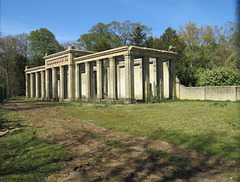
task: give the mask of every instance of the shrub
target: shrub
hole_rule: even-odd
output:
[[[239,70],[231,69],[233,68],[220,67],[216,67],[212,69],[200,70],[198,71],[197,76],[198,77],[196,86],[217,86],[236,85],[240,85],[240,75]]]

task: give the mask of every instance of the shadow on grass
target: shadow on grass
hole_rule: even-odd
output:
[[[167,131],[162,128],[158,128],[150,137],[154,139],[164,139],[164,140],[177,145],[181,145],[185,147],[191,148],[201,152],[206,152],[210,154],[220,155],[220,156],[235,160],[240,164],[240,135],[235,136],[233,141],[226,140],[226,142],[217,143],[220,141],[217,141],[216,137],[220,135],[220,136],[224,136],[226,134],[213,131],[205,135],[188,135],[184,133],[182,133],[178,131]]]
[[[0,107],[0,112],[2,108],[4,110],[16,111],[25,110],[29,110],[41,108],[48,107],[65,106],[69,105],[71,103],[63,102],[55,102],[49,101],[31,100],[14,100],[9,102],[4,104],[4,105]]]
[[[34,129],[27,127],[23,127],[20,129],[10,133],[6,136],[1,138],[0,143],[0,158],[1,162],[0,169],[0,180],[13,181],[33,181],[31,180],[41,181],[46,176],[50,173],[56,171],[60,167],[58,162],[62,160],[66,154],[66,149],[51,142],[47,140],[36,137]]]
[[[191,154],[190,152],[186,151],[185,157],[179,157],[172,153],[168,153],[160,150],[149,148],[150,141],[147,139],[141,142],[141,146],[144,146],[144,150],[136,155],[131,155],[137,151],[131,147],[135,147],[140,146],[138,142],[129,144],[125,144],[120,141],[112,140],[105,142],[108,147],[101,146],[101,145],[90,152],[81,153],[81,156],[79,156],[82,160],[91,161],[84,164],[82,163],[78,166],[74,166],[74,170],[78,172],[81,176],[81,181],[95,181],[93,182],[107,181],[164,181],[189,180],[195,177],[199,173],[204,173],[205,170],[211,170],[216,166],[220,166],[220,161],[211,162],[213,157],[210,155],[205,155],[200,158],[196,161],[192,163],[192,160],[196,160]],[[74,136],[75,140],[81,141],[81,143],[87,143],[88,138],[83,135],[81,136]],[[214,175],[220,174],[222,169],[217,170],[214,169]],[[94,174],[101,174],[104,170],[104,174],[94,178]],[[126,154],[128,155],[127,160],[122,160]],[[106,164],[102,161],[109,161]]]

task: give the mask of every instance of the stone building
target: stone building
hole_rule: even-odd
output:
[[[175,52],[175,48],[170,46],[168,51],[132,46],[126,46],[100,52],[96,52],[77,50],[72,46],[68,46],[68,50],[45,56],[45,65],[31,68],[26,67],[25,71],[26,79],[26,98],[32,98],[48,100],[68,100],[70,101],[79,99],[86,100],[95,99],[99,101],[103,100],[112,101],[122,100],[126,103],[133,103],[137,100],[147,101],[153,93],[161,98],[175,98],[176,94],[176,82],[175,69],[177,53]]]

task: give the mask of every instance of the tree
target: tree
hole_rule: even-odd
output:
[[[64,49],[59,43],[56,39],[54,34],[50,31],[45,28],[41,28],[34,31],[31,31],[29,37],[28,35],[29,47],[30,65],[31,66],[39,66],[44,64],[44,60],[43,58],[46,53],[49,54],[51,54],[64,50]]]
[[[11,36],[6,36],[8,37],[1,38],[0,41],[0,50],[1,48],[0,57],[0,64],[3,71],[2,73],[5,78],[4,82],[5,81],[4,85],[6,86],[7,90],[7,96],[11,96],[10,77],[11,70],[13,63],[14,56],[17,54],[17,50],[14,48],[16,47],[15,44],[16,40],[15,38]]]
[[[190,83],[188,82],[193,82],[192,77],[193,74],[188,69],[189,65],[185,63],[186,57],[184,51],[186,47],[186,44],[182,38],[177,34],[176,30],[175,30],[170,27],[168,27],[165,31],[160,37],[161,38],[153,38],[151,35],[145,42],[146,47],[163,50],[168,50],[171,45],[175,47],[176,47],[176,52],[178,53],[176,65],[176,74],[177,76],[180,80],[182,84],[187,85]]]
[[[115,21],[110,22],[112,23],[107,24],[99,23],[91,28],[88,33],[84,34],[82,34],[78,40],[78,48],[81,49],[89,50],[94,51],[102,51],[126,45],[131,45],[132,42],[134,45],[139,44],[139,40],[142,39],[141,45],[143,46],[143,43],[148,34],[150,34],[151,28],[148,27],[144,25],[141,25],[141,23],[132,23],[128,20],[122,23]]]
[[[151,30],[153,29],[145,25],[143,25],[139,22],[135,23],[130,22],[130,20],[127,20],[122,23],[116,21],[112,21],[112,22],[108,24],[109,29],[115,36],[117,41],[119,41],[122,46],[125,45],[131,45],[132,43],[135,44],[135,41],[132,39],[138,39],[135,37],[140,35],[140,34],[144,35],[144,39],[148,37],[148,35],[151,35]]]
[[[11,87],[11,91],[13,96],[25,95],[25,73],[24,71],[28,61],[26,57],[20,54],[17,54],[14,59],[13,65],[14,65],[12,69],[13,73],[12,72],[10,79],[11,77],[11,83],[10,81]]]
[[[27,54],[26,49],[27,44],[26,43],[26,34],[19,34],[21,35],[12,36],[8,36],[1,38],[0,39],[0,77],[6,79],[0,79],[0,84],[4,85],[7,90],[7,95],[8,97],[24,93],[25,86],[24,81],[25,77],[24,72],[24,68],[27,63],[27,59],[26,54]]]
[[[229,22],[222,27],[206,25],[202,25],[201,27],[197,27],[196,23],[189,22],[189,23],[183,26],[180,26],[179,36],[183,39],[187,46],[185,47],[184,51],[185,58],[184,62],[187,67],[186,73],[192,72],[190,73],[192,81],[189,80],[187,85],[191,85],[194,86],[199,78],[199,75],[191,74],[195,72],[202,69],[212,69],[215,67],[223,67],[236,68],[239,62],[239,56],[237,53],[237,31],[236,24],[232,22]]]
[[[139,26],[138,26],[134,28],[132,33],[131,36],[132,38],[130,40],[130,44],[133,45],[143,47],[145,44],[145,42],[147,38],[147,33],[145,32],[144,31],[143,27]]]
[[[59,44],[66,50],[68,49],[68,46],[77,46],[77,42],[75,41],[64,41]]]
[[[170,27],[168,27],[165,31],[160,37],[159,39],[157,38],[156,37],[153,44],[153,48],[163,50],[168,50],[170,45],[177,47],[178,41],[178,36],[176,32],[176,30],[174,30]]]
[[[82,34],[78,40],[77,40],[79,44],[79,48],[81,49],[99,52],[97,51],[102,51],[113,48],[113,42],[112,35],[113,35],[108,29],[107,25],[106,25],[102,23],[99,23],[91,28],[87,34]]]

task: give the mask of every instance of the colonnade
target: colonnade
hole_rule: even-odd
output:
[[[125,103],[135,103],[136,88],[142,90],[141,100],[148,101],[151,93],[150,78],[151,76],[156,86],[159,97],[164,98],[164,71],[163,67],[164,62],[168,64],[168,89],[170,98],[174,98],[176,90],[175,85],[175,69],[176,55],[165,57],[157,51],[147,49],[147,53],[151,51],[155,51],[155,54],[145,54],[139,47],[134,48],[141,51],[136,52],[138,53],[128,51],[130,47],[125,47],[117,49],[106,51],[102,53],[94,53],[81,56],[76,55],[81,51],[77,52],[70,47],[68,52],[58,53],[56,56],[46,57],[45,65],[38,67],[25,69],[26,75],[26,98],[34,98],[46,100],[62,100],[66,99],[70,101],[80,99],[87,99],[85,100],[95,99],[99,101],[104,100],[112,101],[119,100],[124,100]],[[141,78],[134,77],[134,69],[137,65],[139,67]],[[134,82],[141,82],[141,88],[139,87],[134,88]],[[150,65],[151,63],[154,71],[150,72]],[[139,65],[137,63],[136,58],[138,58]],[[64,59],[66,61],[57,61]]]

